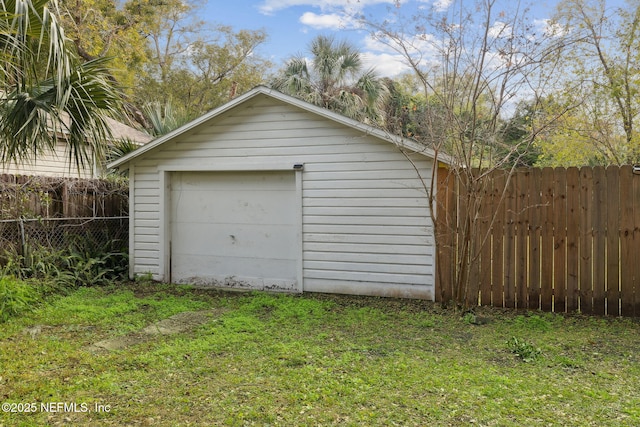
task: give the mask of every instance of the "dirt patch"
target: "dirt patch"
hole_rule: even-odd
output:
[[[194,312],[183,312],[157,322],[138,331],[130,333],[124,336],[117,337],[100,341],[89,346],[87,350],[94,352],[111,351],[122,349],[134,345],[140,344],[151,340],[158,336],[165,335],[170,335],[190,331],[203,324],[208,322],[214,318],[219,317],[222,312],[221,308]]]

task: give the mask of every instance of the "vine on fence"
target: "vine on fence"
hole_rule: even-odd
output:
[[[126,179],[85,179],[8,175],[0,175],[0,219],[74,217],[103,217],[128,216],[128,183]]]

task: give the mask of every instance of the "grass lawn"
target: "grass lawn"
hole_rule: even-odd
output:
[[[430,302],[342,296],[251,294],[198,291],[183,287],[140,283],[109,287],[81,288],[46,303],[30,314],[0,324],[0,402],[7,403],[0,414],[0,426],[67,425],[283,425],[522,426],[640,426],[640,324],[637,320],[480,310],[477,317],[445,309]],[[120,336],[130,336],[146,326],[180,312],[212,309],[215,314],[190,331],[154,337],[115,351],[92,352],[90,346],[99,341]],[[12,408],[34,412],[5,412]]]

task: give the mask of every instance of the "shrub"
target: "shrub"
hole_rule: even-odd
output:
[[[115,277],[113,269],[109,267],[109,262],[111,258],[111,254],[106,254],[93,256],[89,253],[74,252],[64,257],[66,269],[63,279],[68,286],[89,286],[109,284]]]
[[[66,250],[56,250],[43,247],[30,247],[25,256],[15,253],[5,252],[3,266],[0,270],[0,275],[10,275],[22,280],[36,279],[55,288],[73,288],[79,286],[105,285],[115,280],[124,280],[127,275],[128,258],[126,252],[114,250],[113,245],[109,242],[101,246],[73,244]]]

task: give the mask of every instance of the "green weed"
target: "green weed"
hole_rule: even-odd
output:
[[[11,276],[2,276],[0,279],[0,322],[4,322],[10,318],[24,312],[31,310],[36,300],[36,293],[30,285],[22,281]]]
[[[153,277],[151,272],[145,272],[147,273],[140,274],[136,274],[134,278],[135,282],[140,285],[149,285],[153,284]]]
[[[556,358],[556,362],[561,366],[568,369],[579,369],[583,367],[583,363],[580,362],[572,358],[565,356],[559,356]]]
[[[549,314],[543,316],[536,314],[531,315],[519,315],[515,317],[514,321],[514,325],[520,328],[525,330],[546,332],[552,330],[552,320],[548,320],[555,315]]]
[[[507,346],[510,351],[518,356],[522,361],[526,362],[530,362],[534,361],[539,358],[543,354],[541,349],[526,341],[519,339],[515,337],[511,337],[507,342]]]
[[[475,324],[476,322],[476,316],[475,314],[471,312],[468,312],[463,315],[462,320],[465,324]]]

